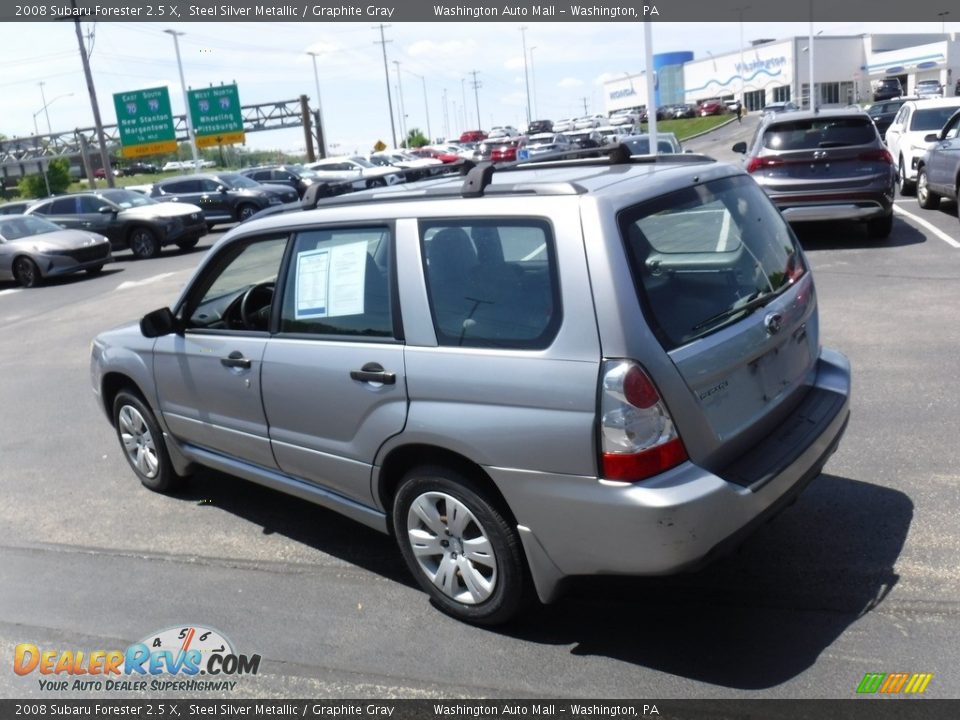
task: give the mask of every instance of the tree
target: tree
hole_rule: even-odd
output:
[[[424,135],[420,129],[416,128],[413,128],[409,130],[406,140],[405,139],[404,146],[408,148],[419,148],[429,144],[428,138]]]
[[[23,177],[18,184],[20,196],[26,198],[38,198],[52,194],[65,192],[71,184],[71,178],[69,172],[69,161],[65,158],[57,158],[50,161],[46,175],[46,182],[42,174],[36,174]],[[47,188],[49,183],[49,192]]]

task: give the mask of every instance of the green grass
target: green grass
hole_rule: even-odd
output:
[[[687,138],[709,130],[730,120],[733,116],[729,114],[722,115],[666,120],[661,120],[657,122],[658,131],[673,132],[681,142]]]
[[[140,185],[151,184],[163,179],[181,174],[181,171],[169,171],[169,172],[150,174],[140,174],[132,176],[114,177],[114,187],[121,188],[131,185]],[[90,189],[89,182],[85,179],[73,182],[68,189],[68,192],[86,191]],[[95,179],[96,189],[104,189],[108,187],[105,179]]]

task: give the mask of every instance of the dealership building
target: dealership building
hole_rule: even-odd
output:
[[[807,35],[780,40],[756,40],[737,51],[697,58],[689,51],[653,55],[656,106],[695,102],[709,98],[740,99],[748,110],[757,110],[772,102],[789,101],[807,108],[810,82],[810,39]],[[953,96],[960,73],[960,38],[957,33],[939,34],[891,34],[840,36],[817,35],[813,38],[814,96],[817,105],[832,103],[846,104],[872,101],[872,88],[881,78],[898,77],[906,95],[912,95],[919,80],[937,80],[944,86],[946,95]],[[604,84],[605,109],[608,113],[620,109],[646,105],[647,74],[643,72],[612,79]]]

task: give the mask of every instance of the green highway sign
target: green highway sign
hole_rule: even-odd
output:
[[[206,147],[244,142],[245,137],[240,102],[236,83],[189,91],[188,96],[189,106],[197,147]]]
[[[153,88],[113,94],[123,157],[136,157],[177,151],[177,145],[168,89],[164,87]]]

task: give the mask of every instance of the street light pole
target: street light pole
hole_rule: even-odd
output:
[[[183,96],[186,122],[188,131],[188,135],[193,161],[194,170],[197,171],[200,166],[199,158],[190,110],[187,89],[185,82],[179,46],[178,37],[186,34],[170,29],[166,29],[162,32],[169,34],[173,37],[175,47],[175,51]]]
[[[429,141],[432,142],[433,138],[430,123],[429,109],[427,92],[425,80],[425,76],[410,71],[406,71],[410,74],[421,79],[423,88],[425,110],[426,116],[427,136]]]
[[[401,131],[401,145],[405,145],[407,141],[407,132],[405,116],[405,110],[402,89],[402,83],[400,73],[400,61],[393,60],[393,63],[396,67],[398,95],[398,101],[399,119]]]
[[[323,118],[317,62],[318,53],[308,51],[307,54],[311,56],[313,64],[313,68],[315,79],[316,96],[318,120],[317,125],[317,135],[320,157],[322,159],[327,157],[327,152],[325,134],[323,124]]]
[[[937,12],[937,16],[941,18],[941,33],[944,34],[945,32],[945,21],[943,18],[951,13],[948,11]]]
[[[46,102],[43,88],[45,83],[44,81],[40,81],[38,84],[40,88],[41,96],[43,103],[43,109],[45,113],[48,130],[48,134],[52,134],[52,127],[50,121],[49,114],[45,112],[49,104]]]
[[[538,115],[536,107],[537,103],[537,97],[535,73],[534,58],[533,53],[537,46],[532,46],[529,51],[530,59],[530,64],[531,82],[533,89],[533,107],[532,111],[534,116]]]
[[[45,103],[41,109],[33,113],[33,120],[35,131],[35,135],[39,136],[39,132],[37,124],[37,117],[42,112],[46,112],[48,107],[59,99],[66,97],[72,96],[75,94],[71,92],[57,96]],[[48,112],[46,115],[48,127],[48,134],[52,135],[52,131]]]
[[[739,102],[745,106],[745,80],[744,73],[745,71],[743,55],[743,17],[746,10],[751,9],[750,5],[735,8],[739,15],[739,61],[740,93]]]
[[[527,30],[527,26],[522,26],[520,29],[522,37],[523,54],[524,62],[525,83],[526,95],[526,119],[528,128],[531,121],[529,73],[528,72],[527,53],[525,41],[525,31]]]

